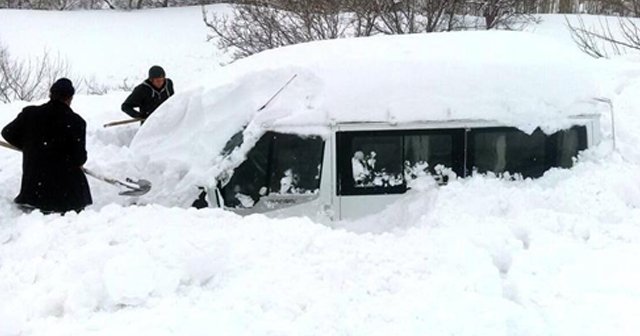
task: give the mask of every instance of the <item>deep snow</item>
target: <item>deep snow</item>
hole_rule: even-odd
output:
[[[603,62],[609,71],[601,74],[603,89],[611,93],[615,108],[617,151],[612,150],[610,114],[602,115],[603,143],[581,155],[575,167],[569,170],[553,169],[541,179],[509,182],[480,175],[433,190],[413,194],[375,216],[354,222],[339,222],[327,227],[303,218],[276,220],[257,215],[244,218],[222,211],[173,208],[156,205],[125,206],[136,201],[118,197],[113,187],[90,180],[96,204],[82,214],[61,216],[23,215],[10,203],[19,188],[20,155],[2,150],[0,156],[0,335],[200,335],[219,334],[242,335],[426,335],[635,335],[640,329],[640,280],[637,256],[640,252],[640,119],[639,110],[640,64],[621,60]],[[109,30],[135,32],[130,25],[156,14],[156,10],[124,13],[95,12],[32,13],[1,10],[0,37],[39,50],[38,33],[62,46],[71,34],[93,45],[66,45],[78,59],[85,53],[114,50],[121,41],[108,40]],[[89,167],[116,176],[144,177],[148,172],[138,170],[128,146],[138,126],[103,129],[101,124],[124,117],[116,111],[127,93],[116,92],[103,96],[77,96],[73,106],[88,122]],[[141,47],[137,53],[116,53],[111,56],[115,76],[131,76],[118,70],[122,64],[132,63],[131,73],[144,70],[153,62]],[[167,71],[175,78],[198,72],[201,59],[172,54],[171,61],[182,65]],[[200,8],[161,10],[163,20],[191,21]],[[171,26],[176,35],[190,36],[194,45],[170,53],[199,50],[194,35],[202,33],[201,26]],[[110,17],[108,29],[77,30],[78,18],[92,22],[103,15]],[[26,103],[0,104],[0,124],[8,123]],[[165,26],[135,25],[145,33],[129,33],[129,40],[141,45],[149,35]],[[565,37],[555,18],[547,16],[537,31]],[[17,31],[7,27],[36,18],[43,27]]]

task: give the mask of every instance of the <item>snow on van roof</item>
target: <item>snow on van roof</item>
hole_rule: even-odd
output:
[[[356,122],[388,122],[397,123],[423,121],[485,120],[531,132],[538,126],[548,132],[567,127],[576,122],[572,117],[600,113],[602,106],[592,99],[601,96],[594,76],[595,62],[576,48],[565,46],[552,39],[522,32],[480,31],[387,36],[312,42],[266,51],[235,62],[221,69],[216,78],[201,78],[201,86],[177,94],[159,108],[140,130],[132,144],[132,149],[151,159],[165,162],[176,161],[191,167],[199,165],[210,166],[228,139],[244,125],[255,123],[267,128],[304,126],[320,133],[325,132],[330,124]],[[257,111],[292,75],[298,75],[264,110]]]

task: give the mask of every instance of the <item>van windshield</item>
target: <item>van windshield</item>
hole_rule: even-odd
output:
[[[319,136],[302,137],[297,135],[267,132],[248,153],[245,161],[235,169],[230,180],[221,190],[226,208],[252,208],[259,202],[262,197],[269,195],[312,195],[317,194],[319,187],[324,140]]]

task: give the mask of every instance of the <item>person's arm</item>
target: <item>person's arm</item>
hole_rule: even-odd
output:
[[[24,145],[23,141],[24,128],[25,120],[24,109],[15,119],[4,127],[1,133],[3,138],[9,143],[22,151]]]
[[[143,95],[144,88],[141,86],[137,86],[134,90],[126,99],[121,106],[121,110],[133,118],[139,118],[144,119],[145,117],[140,112],[135,110],[135,108],[139,108],[142,104]]]
[[[74,166],[80,167],[87,161],[86,140],[86,122],[80,118],[76,126],[72,130],[70,142],[71,160],[71,164]]]
[[[174,93],[174,88],[172,80],[167,78],[167,87],[169,95],[168,95],[169,97],[173,95]]]

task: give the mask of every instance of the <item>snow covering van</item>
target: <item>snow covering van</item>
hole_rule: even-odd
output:
[[[242,214],[304,215],[321,220],[336,220],[360,217],[377,212],[400,198],[418,181],[427,180],[440,185],[476,174],[495,174],[508,177],[537,178],[553,167],[570,168],[578,154],[599,141],[599,118],[604,109],[596,81],[591,77],[595,72],[593,61],[576,50],[543,37],[521,32],[457,32],[398,36],[387,36],[314,42],[262,52],[222,68],[217,78],[207,80],[201,86],[176,95],[152,115],[134,138],[131,147],[138,157],[143,170],[151,175],[155,190],[148,195],[150,202],[187,206],[200,195],[212,207],[220,207]]]

